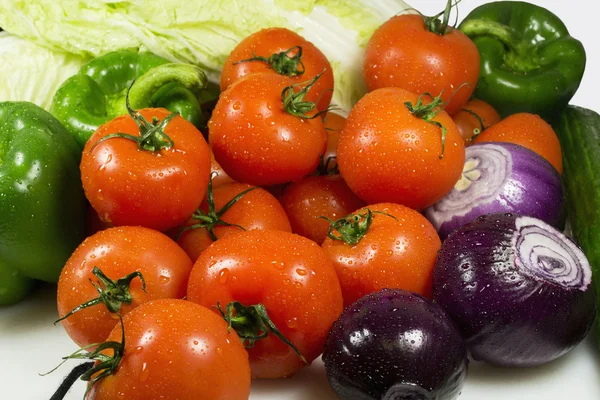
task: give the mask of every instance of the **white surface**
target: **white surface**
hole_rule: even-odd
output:
[[[41,377],[37,375],[51,369],[59,362],[61,357],[77,349],[61,328],[52,324],[56,318],[55,293],[53,287],[48,286],[27,301],[12,307],[0,308],[0,400],[33,400],[48,399],[73,364],[68,364],[49,376]],[[459,400],[503,400],[600,399],[600,353],[590,335],[586,341],[566,356],[543,367],[527,369],[499,369],[476,363],[471,363],[467,383]],[[593,19],[600,7],[594,0],[538,0],[531,2],[544,6],[557,14],[566,24],[574,37],[582,40],[587,51],[588,63],[583,82],[572,103],[600,111],[600,105],[596,99],[600,82],[600,47],[597,42],[596,24]],[[289,380],[253,381],[251,400],[272,400],[279,399],[302,400],[336,400],[327,383],[322,363],[318,361]],[[445,0],[425,1],[414,0],[408,2],[425,14],[433,14],[444,8]],[[469,11],[484,2],[480,0],[463,0],[461,4],[461,16],[466,16]],[[66,399],[82,399],[84,387],[80,382],[68,395]]]

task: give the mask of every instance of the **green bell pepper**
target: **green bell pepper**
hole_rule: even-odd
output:
[[[85,200],[79,172],[80,150],[74,140],[56,118],[46,111],[31,103],[23,102],[0,102],[0,212],[2,216],[0,220],[0,303],[18,299],[23,296],[31,285],[29,278],[52,282],[56,282],[67,259],[84,238]]]
[[[178,112],[186,119],[198,127],[205,125],[204,118],[198,98],[207,81],[206,75],[199,67],[188,64],[176,64],[151,53],[140,53],[129,50],[122,50],[103,55],[85,64],[77,74],[67,79],[59,88],[53,97],[50,112],[62,122],[82,148],[95,130],[101,125],[121,115],[127,114],[125,99],[129,89],[129,99],[133,110],[148,107],[163,107],[173,112]]]
[[[501,1],[485,4],[473,10],[459,26],[460,30],[471,38],[479,50],[481,58],[480,78],[475,91],[474,96],[489,103],[504,117],[517,112],[527,112],[537,114],[549,121],[553,120],[568,103],[578,88],[584,73],[586,61],[586,54],[582,43],[570,36],[568,30],[561,20],[547,9],[525,2]]]

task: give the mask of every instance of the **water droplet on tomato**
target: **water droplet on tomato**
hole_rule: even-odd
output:
[[[144,352],[142,351],[144,350],[143,346],[138,346],[135,348],[135,352],[138,353]]]
[[[219,283],[222,284],[226,284],[230,274],[230,272],[226,267],[219,272]]]
[[[307,274],[307,270],[303,268],[297,268],[296,271],[297,274],[301,276],[306,276]]]
[[[169,283],[171,279],[170,277],[165,275],[161,275],[159,278],[159,283],[161,284],[165,284]]]
[[[140,382],[143,382],[147,380],[149,376],[149,370],[145,361],[142,365],[142,367],[140,375]]]
[[[282,283],[285,285],[289,285],[290,283],[290,279],[284,279]]]
[[[219,355],[221,355],[223,351],[221,351],[223,350],[219,347],[216,348],[216,353]]]
[[[235,102],[232,104],[232,108],[237,111],[241,109],[241,103],[239,102]]]
[[[301,289],[303,286],[301,282],[296,281],[294,284],[294,287],[298,289]]]
[[[293,318],[287,321],[287,325],[290,329],[294,329],[297,328],[298,324],[298,321],[296,317],[293,317]]]
[[[97,197],[99,201],[103,201],[104,199],[104,195],[103,197],[102,190],[100,189],[98,189],[97,193]]]

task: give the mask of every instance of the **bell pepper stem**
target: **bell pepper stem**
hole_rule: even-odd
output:
[[[519,50],[518,45],[522,40],[519,34],[515,30],[508,26],[491,20],[483,19],[464,20],[459,29],[468,36],[472,38],[478,36],[490,36],[494,37],[502,42],[512,50],[518,52]]]
[[[189,64],[168,63],[153,68],[137,79],[129,91],[129,100],[132,108],[136,110],[152,106],[151,101],[152,96],[160,89],[166,85],[174,82],[179,84],[189,90],[197,96],[207,85],[207,78],[204,72],[197,66]],[[127,114],[126,104],[122,104],[122,114]]]

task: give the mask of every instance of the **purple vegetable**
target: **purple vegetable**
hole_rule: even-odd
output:
[[[450,193],[437,203],[425,210],[424,214],[436,228],[443,241],[452,231],[482,215],[501,212],[509,212],[538,218],[559,229],[564,227],[563,201],[564,197],[559,174],[553,166],[537,153],[519,145],[507,143],[483,143],[467,147],[465,162],[461,179],[456,184]]]
[[[442,245],[434,270],[433,285],[434,300],[444,307],[461,329],[473,358],[504,366],[536,366],[558,358],[574,348],[588,333],[595,316],[595,298],[590,265],[582,251],[565,235],[538,219],[506,213],[483,216],[453,232]]]
[[[330,331],[323,357],[330,384],[342,400],[393,399],[455,399],[459,395],[467,373],[468,360],[465,344],[456,326],[441,307],[422,296],[401,290],[384,289],[363,297],[345,309]]]

